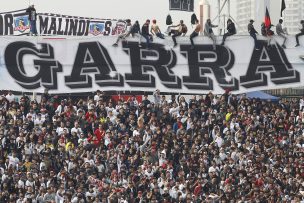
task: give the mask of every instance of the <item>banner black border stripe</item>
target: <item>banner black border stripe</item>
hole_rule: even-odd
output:
[[[25,13],[21,13],[13,14],[14,17],[16,17],[28,15],[28,13],[24,12]]]
[[[26,11],[26,9],[21,9],[19,10],[12,11],[4,12],[0,13],[1,14],[6,14],[15,12]]]

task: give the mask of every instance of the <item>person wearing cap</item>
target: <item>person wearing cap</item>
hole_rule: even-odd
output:
[[[299,37],[304,35],[304,20],[301,20],[300,22],[301,26],[300,33],[296,34],[295,38],[296,36],[296,44],[297,42],[296,47],[300,46],[299,41]]]
[[[222,45],[224,45],[226,38],[228,37],[236,34],[236,30],[235,25],[230,18],[229,20],[228,18],[227,23],[227,34],[226,32],[223,36],[223,40],[221,44]]]
[[[253,23],[254,23],[254,20],[251,19],[248,25],[248,31],[250,35],[254,40],[255,49],[257,50],[259,49],[258,47],[258,43],[256,35],[257,34],[259,33],[255,30]]]
[[[121,34],[118,36],[116,42],[112,45],[115,47],[119,46],[118,45],[118,42],[122,39],[124,39],[129,36],[130,36],[132,28],[131,20],[129,19],[127,19],[126,22],[126,28],[125,32]]]

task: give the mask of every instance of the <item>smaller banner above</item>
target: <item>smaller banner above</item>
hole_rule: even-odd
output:
[[[169,0],[169,10],[176,10],[192,12],[194,11],[194,0]]]
[[[44,36],[105,36],[118,35],[124,32],[126,27],[126,22],[123,20],[101,19],[97,18],[89,18],[48,13],[38,13],[37,18],[37,26],[38,34]],[[25,9],[14,11],[0,13],[0,36],[11,35],[28,35],[30,31],[30,22],[28,16]]]
[[[126,26],[126,22],[122,20],[101,19],[95,18],[87,18],[74,16],[70,16],[54,14],[41,13],[38,14],[39,22],[38,28],[40,31],[40,35],[44,35],[73,36],[101,36],[118,35],[124,32]]]
[[[0,13],[0,36],[3,35],[24,35],[29,33],[30,29],[30,23],[28,19],[28,14],[27,14],[25,9],[21,9],[23,10],[19,10],[10,12]]]

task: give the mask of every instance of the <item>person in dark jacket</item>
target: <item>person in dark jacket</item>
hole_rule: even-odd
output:
[[[135,22],[132,27],[131,31],[132,37],[133,37],[137,36],[139,40],[139,46],[142,46],[140,45],[141,41],[141,36],[142,38],[141,32],[140,25],[138,21],[135,21]]]
[[[232,36],[232,35],[236,34],[236,30],[235,25],[230,18],[229,20],[228,18],[227,25],[227,30],[228,32],[223,35],[223,40],[221,45],[224,45],[225,41],[228,36]]]
[[[132,36],[137,35],[135,34],[140,34],[141,33],[140,29],[140,25],[138,21],[135,21],[135,22],[132,27],[131,32]]]
[[[36,8],[35,10],[34,5],[31,5],[31,6],[27,8],[26,12],[27,12],[29,16],[30,26],[30,35],[34,35],[33,34],[37,36],[37,32],[36,23],[37,17]]]
[[[248,25],[248,31],[250,35],[254,40],[255,45],[255,49],[258,50],[258,48],[257,43],[258,45],[256,34],[258,33],[255,29],[253,25],[254,20],[251,19],[249,24]]]
[[[146,23],[142,26],[142,30],[141,34],[146,40],[146,44],[147,48],[150,48],[150,42],[154,41],[153,40],[152,36],[149,31],[150,20],[146,20]]]
[[[302,21],[300,22],[302,26],[302,28],[300,30],[301,32],[297,34],[296,35],[296,43],[297,41],[296,47],[299,46],[300,46],[299,41],[299,37],[304,35],[304,20],[300,20]]]

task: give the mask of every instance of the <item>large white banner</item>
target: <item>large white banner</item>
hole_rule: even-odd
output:
[[[36,22],[38,34],[44,36],[105,36],[118,35],[124,32],[126,27],[126,22],[123,20],[108,19],[90,18],[49,13],[38,13]],[[28,19],[28,15],[25,9],[14,11],[0,13],[0,36],[13,35],[28,35],[30,31],[30,22]]]
[[[216,45],[216,50],[213,50],[212,43],[207,37],[196,37],[195,42],[196,46],[192,50],[188,37],[177,37],[179,46],[173,48],[172,39],[168,37],[164,40],[155,39],[149,50],[147,48],[144,40],[139,47],[139,39],[130,37],[120,43],[118,47],[111,46],[118,38],[109,36],[98,38],[72,38],[63,40],[47,39],[32,37],[2,37],[0,43],[0,89],[9,89],[19,91],[29,91],[42,92],[46,87],[53,93],[89,92],[97,90],[136,91],[153,91],[158,88],[163,92],[174,92],[199,94],[208,92],[221,93],[227,89],[237,93],[259,90],[304,86],[304,62],[303,58],[304,48],[300,47],[294,48],[295,40],[293,36],[288,37],[287,49],[281,48],[282,38],[274,38],[270,47],[267,47],[267,42],[265,38],[259,38],[259,50],[254,49],[253,39],[248,36],[237,36],[228,38],[225,46]],[[220,43],[221,36],[217,39]],[[300,43],[304,44],[304,38]]]

